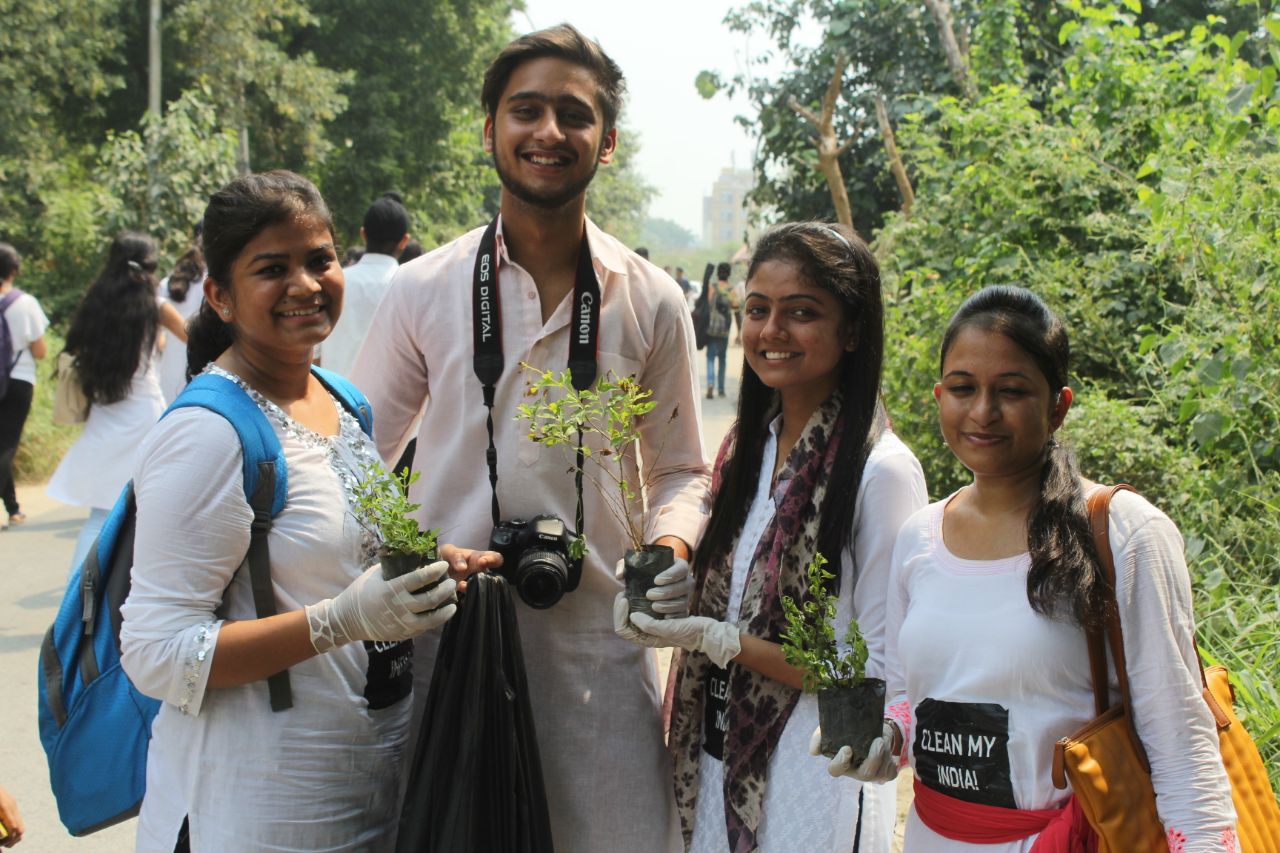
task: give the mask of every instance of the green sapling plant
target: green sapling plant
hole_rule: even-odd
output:
[[[406,571],[436,559],[438,529],[422,530],[412,514],[421,507],[408,499],[408,489],[419,478],[419,472],[390,473],[377,459],[364,469],[364,475],[355,494],[355,517],[364,529],[377,538],[381,544],[379,551],[384,563],[384,573],[392,576],[403,573],[400,568],[407,566]],[[389,569],[389,561],[398,565],[395,569]]]
[[[635,464],[642,419],[656,407],[651,391],[642,387],[632,376],[618,377],[611,373],[599,379],[592,388],[579,391],[573,387],[570,370],[558,372],[540,370],[522,362],[522,367],[536,376],[526,395],[533,401],[518,406],[518,418],[528,422],[530,440],[548,446],[564,446],[576,453],[580,448],[587,463],[582,472],[598,491],[609,511],[623,527],[633,548],[638,550],[644,547],[644,533],[648,516],[643,494],[653,475],[661,447],[653,460],[645,460],[644,473],[640,482],[633,482],[629,468]],[[604,446],[595,450],[584,440],[591,435],[600,437]],[[668,422],[677,418],[678,408],[673,410]],[[576,464],[569,470],[577,472]]]
[[[854,687],[863,681],[868,649],[856,622],[851,619],[844,639],[850,650],[840,654],[833,625],[836,612],[836,598],[828,591],[827,582],[835,576],[825,569],[828,560],[818,552],[806,569],[810,596],[801,606],[789,596],[783,596],[782,604],[788,627],[782,634],[782,644],[786,661],[802,671],[805,692],[811,692],[837,687]]]
[[[630,547],[624,554],[626,590],[632,611],[655,615],[647,595],[657,575],[674,564],[674,553],[670,547],[645,543],[650,509],[645,495],[657,469],[666,437],[651,458],[639,459],[640,426],[655,407],[651,391],[642,387],[633,376],[617,377],[611,373],[597,380],[593,387],[579,391],[573,387],[571,373],[544,371],[522,363],[522,367],[536,375],[527,394],[533,401],[519,405],[517,418],[528,422],[530,440],[548,446],[563,446],[575,453],[582,451],[583,465],[579,469],[576,457],[570,471],[581,475],[592,483],[608,510],[626,532]],[[570,555],[577,559],[588,551],[582,531],[577,531]],[[665,423],[669,424],[679,415],[676,405]],[[598,437],[595,449],[587,440],[588,436]]]

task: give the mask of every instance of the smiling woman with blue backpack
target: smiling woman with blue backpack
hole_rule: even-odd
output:
[[[377,546],[353,515],[354,491],[376,452],[368,436],[368,402],[346,381],[311,367],[313,348],[330,333],[342,309],[343,277],[327,208],[313,184],[287,171],[239,177],[212,197],[205,214],[206,302],[191,325],[188,349],[194,387],[241,395],[269,424],[283,455],[274,480],[284,499],[265,536],[270,568],[266,583],[252,567],[251,529],[264,520],[246,501],[249,453],[230,417],[196,405],[170,412],[143,441],[133,482],[137,509],[131,592],[121,610],[120,638],[123,668],[142,693],[164,700],[152,730],[137,840],[137,850],[381,850],[392,844],[399,807],[399,775],[410,713],[409,638],[442,624],[454,614],[454,583],[443,560],[387,582],[373,559]]]

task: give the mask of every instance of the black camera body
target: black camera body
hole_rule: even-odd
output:
[[[575,590],[581,579],[582,561],[570,558],[571,535],[565,523],[556,515],[540,514],[527,520],[518,518],[497,522],[491,534],[489,549],[502,554],[503,564],[497,571],[513,585],[527,605],[537,609],[551,608],[567,592]]]

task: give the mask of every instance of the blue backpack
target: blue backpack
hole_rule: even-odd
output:
[[[72,836],[86,835],[137,815],[144,796],[149,731],[162,703],[137,691],[120,664],[121,606],[129,594],[136,519],[132,482],[125,487],[82,566],[70,578],[59,611],[42,644],[38,682],[39,733],[49,762],[51,785],[62,821]],[[201,407],[222,415],[234,426],[242,444],[244,487],[254,518],[247,560],[257,617],[275,615],[266,538],[274,517],[283,508],[287,493],[287,472],[282,448],[267,418],[249,396],[230,379],[204,373],[193,380],[164,414],[186,407]],[[313,373],[359,422],[366,435],[372,432],[372,413],[365,397],[343,377],[315,367]],[[287,670],[267,679],[272,711],[283,711],[293,706]]]

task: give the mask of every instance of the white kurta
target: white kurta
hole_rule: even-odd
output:
[[[621,586],[613,571],[626,546],[623,526],[610,515],[587,483],[585,533],[590,548],[580,587],[547,611],[516,604],[557,853],[667,853],[680,847],[669,762],[662,739],[661,698],[654,653],[614,636],[611,605]],[[376,315],[352,374],[377,411],[375,433],[383,459],[396,460],[425,401],[414,466],[423,475],[412,491],[423,524],[442,529],[441,541],[484,548],[492,527],[482,386],[472,371],[472,277],[481,229],[400,267]],[[588,222],[587,231],[602,298],[598,364],[600,374],[636,375],[659,405],[643,429],[642,456],[656,462],[647,495],[654,512],[647,539],[670,533],[695,544],[706,520],[701,508],[709,478],[702,442],[691,323],[677,283]],[[560,447],[544,448],[528,440],[528,426],[514,419],[530,377],[517,366],[523,361],[544,369],[563,370],[567,364],[571,298],[564,299],[544,325],[534,279],[508,257],[499,242],[499,282],[505,369],[497,386],[494,413],[501,507],[505,519],[554,512],[572,526],[576,506],[570,456]],[[417,704],[421,709],[435,652],[433,638],[416,646]],[[674,406],[679,416],[667,423]]]
[[[942,537],[943,500],[917,513],[904,525],[896,546],[888,609],[889,702],[909,701],[914,725],[905,735],[917,777],[945,794],[986,804],[1027,809],[1061,808],[1069,793],[1053,788],[1051,769],[1055,743],[1094,718],[1093,694],[1084,631],[1065,619],[1050,619],[1032,611],[1026,595],[1027,553],[1001,560],[965,560],[950,553]],[[1136,726],[1150,757],[1158,810],[1167,830],[1186,839],[1175,851],[1234,851],[1234,812],[1212,718],[1200,694],[1189,581],[1179,532],[1169,519],[1140,496],[1121,491],[1112,501],[1109,526]],[[924,826],[913,810],[908,817],[905,849],[911,853],[954,853],[976,849],[988,853],[1027,853],[1036,837],[1004,844],[974,845],[943,839]],[[1112,695],[1119,696],[1112,673]]]
[[[358,262],[344,269],[345,285],[341,315],[331,334],[315,351],[322,366],[344,376],[349,375],[378,308],[389,287],[392,276],[398,267],[396,259],[390,255],[368,252]]]
[[[757,840],[760,851],[804,851],[808,853],[850,853],[857,837],[860,853],[887,853],[891,849],[895,817],[895,784],[863,784],[849,777],[832,779],[826,769],[826,759],[813,758],[808,751],[809,738],[818,724],[817,696],[805,693],[796,704],[770,760]],[[913,454],[892,432],[885,431],[868,458],[859,488],[854,522],[856,566],[846,551],[840,565],[841,581],[834,626],[843,650],[844,628],[855,618],[868,645],[867,677],[884,678],[884,614],[893,545],[902,522],[928,501],[922,469]],[[760,538],[774,516],[779,494],[769,494],[776,455],[776,432],[781,420],[775,419],[765,443],[757,489],[734,552],[728,612],[736,617]],[[699,790],[691,850],[695,853],[729,853],[724,814],[723,763],[704,751],[699,762]],[[858,831],[860,794],[862,825]]]
[[[48,320],[36,298],[25,292],[13,301],[3,315],[3,322],[7,323],[14,352],[15,361],[10,372],[10,379],[28,382],[34,386],[37,380],[37,373],[35,360],[29,349],[32,342],[37,340],[43,336],[49,324]]]
[[[147,790],[138,827],[137,850],[171,853],[184,817],[189,819],[193,851],[386,851],[392,847],[399,807],[399,768],[405,748],[411,703],[407,697],[381,710],[370,710],[365,694],[370,656],[364,643],[352,642],[289,668],[294,707],[273,714],[265,681],[232,688],[207,687],[222,618],[242,620],[256,618],[247,569],[239,570],[248,548],[252,515],[244,495],[240,443],[232,427],[220,415],[201,409],[185,409],[167,416],[145,439],[136,476],[138,518],[131,592],[122,610],[122,663],[139,690],[165,701],[153,727],[147,770]],[[373,454],[354,420],[343,411],[341,437],[307,440],[273,420],[288,466],[288,497],[268,536],[274,597],[281,613],[339,594],[363,570],[365,544],[334,465],[357,471]]]
[[[165,405],[155,369],[155,359],[145,353],[132,379],[128,395],[120,401],[104,405],[92,404],[82,432],[62,459],[46,487],[47,494],[56,500],[69,504],[107,510],[113,507],[123,488],[133,474],[139,446],[144,437],[164,411]]]

